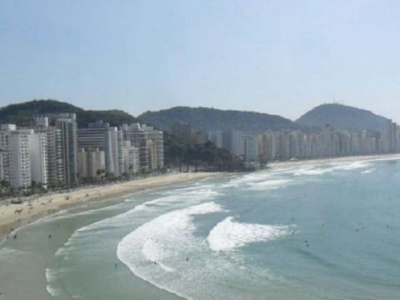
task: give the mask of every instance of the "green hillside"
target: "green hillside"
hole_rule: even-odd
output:
[[[103,119],[104,122],[109,122],[111,126],[118,126],[124,123],[128,123],[137,122],[138,120],[126,112],[119,110],[107,110],[101,111],[89,110],[85,110],[67,103],[54,100],[35,100],[24,103],[13,104],[0,108],[0,124],[11,123],[16,124],[19,126],[32,126],[33,116],[37,114],[60,113],[76,113],[78,125],[80,127],[86,127],[88,123]]]
[[[301,125],[322,128],[326,125],[329,125],[336,129],[343,130],[362,130],[366,129],[368,130],[382,132],[386,129],[387,119],[383,117],[366,110],[339,104],[323,104],[311,110],[299,118],[296,122]]]
[[[181,121],[190,123],[192,128],[196,130],[208,131],[213,130],[224,130],[255,131],[293,129],[300,129],[301,125],[295,123],[289,120],[279,116],[253,112],[226,110],[221,110],[209,108],[174,107],[170,109],[153,112],[146,112],[138,117],[145,122],[163,130],[169,131],[174,123]]]

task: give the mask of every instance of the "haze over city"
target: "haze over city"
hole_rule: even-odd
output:
[[[0,6],[0,53],[1,57],[0,78],[2,83],[0,91],[0,105],[49,98],[65,101],[89,109],[122,109],[136,116],[148,110],[166,109],[175,106],[199,106],[265,112],[295,119],[316,105],[328,102],[337,102],[370,110],[400,123],[399,45],[398,41],[400,5],[399,1],[251,1],[167,1],[151,2],[129,1],[81,1],[67,2],[41,1],[1,1]]]

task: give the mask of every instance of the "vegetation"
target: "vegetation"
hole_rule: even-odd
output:
[[[166,131],[170,131],[174,123],[181,121],[191,124],[192,129],[204,131],[217,130],[236,130],[249,132],[271,130],[294,129],[301,129],[302,126],[280,116],[251,112],[225,110],[227,111],[207,108],[173,107],[173,108],[156,112],[147,112],[139,116],[140,119],[147,123]]]
[[[227,171],[231,172],[236,171],[248,171],[244,163],[243,159],[237,157],[231,154],[229,150],[222,148],[217,148],[212,142],[208,141],[203,144],[194,144],[186,143],[167,133],[164,134],[164,154],[166,167],[177,168],[181,171],[212,171],[219,171],[223,172]]]
[[[385,131],[388,119],[381,116],[376,115],[369,111],[339,104],[325,104],[317,107],[308,112],[298,119],[296,122],[304,126],[323,128],[327,125],[329,125],[339,130],[368,130],[380,132]]]
[[[129,123],[138,122],[138,119],[123,111],[119,110],[107,110],[103,111],[85,110],[67,103],[54,100],[35,100],[27,102],[9,105],[0,109],[0,123],[3,124],[9,123],[16,124],[19,126],[33,126],[33,116],[37,114],[64,113],[76,113],[77,117],[78,127],[86,127],[88,123],[94,122],[100,120],[105,122],[109,122],[111,126],[119,126],[125,123]]]

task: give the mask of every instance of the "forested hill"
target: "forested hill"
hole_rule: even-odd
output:
[[[181,121],[189,123],[193,129],[205,131],[216,130],[224,130],[255,131],[271,130],[294,129],[300,129],[302,126],[280,116],[272,115],[261,113],[240,111],[228,110],[221,110],[209,108],[174,107],[170,109],[157,111],[149,111],[137,117],[145,122],[163,130],[169,131],[174,123]]]
[[[339,104],[323,104],[311,110],[299,118],[296,122],[301,125],[322,128],[327,125],[329,125],[340,130],[361,130],[365,129],[382,132],[385,130],[388,119],[366,110]]]
[[[119,110],[106,110],[102,111],[92,110],[85,110],[67,103],[54,100],[35,100],[24,103],[13,104],[0,108],[0,124],[11,123],[20,126],[32,126],[33,115],[39,114],[56,113],[76,113],[78,125],[80,127],[86,127],[88,123],[100,120],[105,122],[109,122],[111,126],[119,126],[124,123],[128,123],[137,122],[138,120],[126,112]]]

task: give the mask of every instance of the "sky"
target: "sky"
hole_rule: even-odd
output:
[[[144,112],[184,106],[253,111],[279,115],[293,120],[319,104],[335,102],[370,110],[400,123],[400,1],[340,0],[331,1],[311,0],[273,1],[261,0],[247,1],[227,0],[201,1],[181,0],[155,1],[115,0],[111,1],[95,0],[56,1],[52,0],[8,1],[0,1],[0,106],[38,99],[58,99],[86,109],[122,109],[136,116]]]

